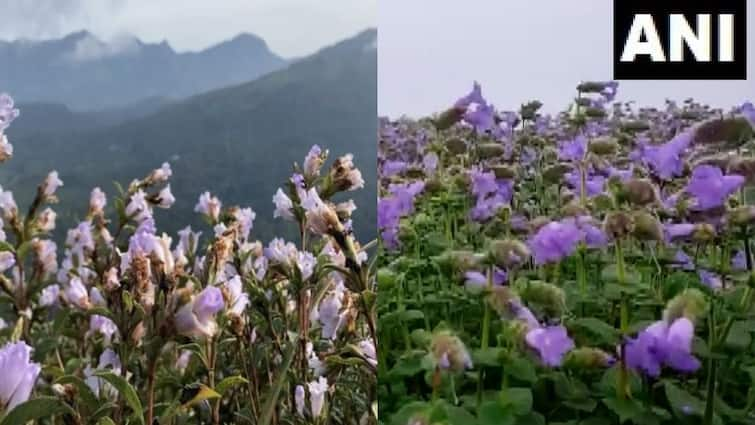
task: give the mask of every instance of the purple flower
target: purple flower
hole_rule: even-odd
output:
[[[720,276],[716,274],[706,270],[699,270],[698,274],[700,278],[702,284],[706,286],[715,291],[721,289],[723,285],[722,280]]]
[[[464,116],[464,121],[471,125],[475,130],[479,134],[489,130],[495,125],[495,108],[491,105],[479,104],[467,111]]]
[[[475,104],[486,104],[486,100],[482,97],[481,86],[476,80],[473,84],[473,88],[471,92],[459,99],[455,102],[454,107],[460,109],[467,109],[470,105]]]
[[[673,177],[680,176],[683,170],[682,154],[687,149],[691,142],[692,138],[692,133],[688,131],[679,134],[670,141],[661,145],[654,145],[642,144],[634,156],[642,161],[659,177],[665,180],[669,180]]]
[[[561,365],[564,355],[574,348],[574,342],[568,335],[566,329],[562,326],[550,326],[552,327],[539,328],[533,329],[527,332],[525,339],[529,347],[537,351],[543,364],[550,367],[556,367]]]
[[[747,270],[747,263],[746,254],[744,250],[739,250],[732,259],[732,268],[736,271],[742,271]]]
[[[682,269],[690,271],[695,269],[695,266],[691,258],[682,250],[678,250],[675,256],[674,261],[677,267],[681,267]]]
[[[0,349],[0,382],[0,410],[4,410],[9,411],[19,404],[28,400],[31,394],[32,390],[41,370],[40,365],[35,363],[30,362],[32,348],[22,341],[14,343],[8,343]]]
[[[560,142],[558,152],[559,159],[565,161],[581,161],[585,156],[587,148],[587,140],[582,134],[573,139]]]
[[[217,288],[213,286],[208,286],[193,299],[178,309],[175,316],[174,320],[177,332],[183,335],[195,337],[208,337],[214,335],[217,330],[217,325],[214,319],[214,315],[224,308],[225,304],[223,298],[222,292]]]
[[[483,172],[478,170],[474,170],[470,173],[472,189],[471,190],[476,197],[476,203],[470,213],[471,218],[476,221],[481,222],[487,221],[495,215],[500,208],[508,204],[513,196],[513,181],[502,179],[497,179],[493,172]]]
[[[597,175],[587,174],[585,180],[586,197],[593,197],[604,192],[605,188],[606,178],[601,175]],[[578,170],[575,170],[563,175],[570,188],[572,188],[578,196],[581,195],[581,177]]]
[[[755,127],[755,105],[750,102],[745,102],[740,108],[740,113],[750,122],[753,127]]]
[[[696,208],[703,211],[722,206],[725,200],[743,185],[745,180],[741,175],[724,175],[720,168],[709,165],[700,165],[694,169],[686,190],[690,194],[696,199]]]
[[[578,243],[582,240],[582,233],[573,221],[555,222],[548,223],[544,226],[530,239],[529,244],[535,263],[539,265],[548,263],[557,262],[572,254],[576,248]]]
[[[669,242],[681,239],[685,239],[691,236],[695,229],[695,225],[690,223],[681,223],[677,224],[664,224],[664,232],[666,240]]]
[[[666,366],[680,372],[694,372],[700,367],[700,363],[691,353],[691,346],[694,335],[694,326],[689,319],[682,317],[674,321],[670,326],[664,321],[658,321],[639,333],[638,337],[627,342],[625,349],[626,362],[629,367],[641,371],[651,377],[659,377],[662,366]]]
[[[9,126],[12,121],[19,116],[19,110],[14,108],[14,101],[8,94],[4,93],[0,93],[0,134],[2,134]]]
[[[399,174],[405,171],[408,166],[406,162],[402,161],[386,161],[383,165],[381,175],[383,177],[390,177],[394,175]]]
[[[488,283],[487,276],[483,273],[476,271],[469,271],[465,273],[465,286],[469,289],[480,289],[486,287]],[[497,286],[502,285],[507,281],[508,277],[507,273],[503,270],[496,267],[493,274],[493,285]]]

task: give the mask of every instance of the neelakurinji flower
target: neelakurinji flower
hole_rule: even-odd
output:
[[[691,353],[691,346],[694,335],[694,325],[687,317],[682,317],[675,320],[670,324],[665,321],[657,321],[639,333],[636,338],[628,340],[625,347],[626,362],[629,367],[639,370],[651,377],[656,377],[660,375],[661,369],[664,365],[680,372],[695,372],[700,366],[700,362]]]
[[[285,194],[281,188],[279,188],[273,197],[273,202],[275,206],[274,214],[274,218],[280,217],[286,220],[294,220],[294,215],[292,211],[293,207],[293,203],[289,196]]]
[[[551,326],[549,327],[539,327],[528,331],[525,337],[525,339],[529,347],[537,351],[543,364],[550,367],[557,367],[561,365],[565,354],[574,348],[574,342],[568,335],[565,327],[561,326]]]
[[[329,388],[327,378],[320,376],[319,378],[309,383],[308,382],[309,397],[311,413],[314,418],[318,418],[321,414],[325,400],[325,396]]]
[[[568,221],[559,222],[552,221],[539,229],[535,235],[530,239],[528,244],[531,250],[535,263],[539,265],[548,263],[557,262],[570,255],[576,250],[577,244],[583,239],[583,234],[574,222]]]
[[[211,219],[214,223],[218,220],[222,204],[218,198],[211,195],[210,192],[205,192],[200,195],[199,200],[194,209],[194,211],[204,215]]]
[[[564,141],[559,144],[558,153],[559,160],[575,162],[583,160],[587,151],[587,138],[582,135],[579,135],[573,139]]]
[[[197,338],[210,337],[214,335],[217,331],[217,324],[214,317],[215,314],[222,310],[225,306],[222,293],[217,287],[209,286],[204,289],[187,303],[181,306],[175,314],[174,322],[176,327],[176,331],[180,334]]]
[[[667,180],[680,176],[684,167],[682,157],[684,153],[689,147],[693,136],[690,130],[679,134],[667,143],[660,145],[651,145],[647,143],[641,144],[639,148],[635,153],[633,157],[642,161],[658,176],[662,179]]]
[[[31,362],[31,356],[32,348],[23,341],[5,344],[0,350],[0,384],[0,411],[9,411],[18,405],[28,400],[30,396],[41,370],[41,365]]]
[[[724,175],[719,167],[708,165],[700,165],[693,170],[692,175],[686,189],[687,193],[693,196],[695,201],[694,208],[703,211],[722,206],[725,200],[742,186],[745,181],[744,177],[737,175]]]

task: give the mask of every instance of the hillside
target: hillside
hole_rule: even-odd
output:
[[[85,211],[89,190],[97,184],[112,195],[114,180],[126,184],[133,178],[142,176],[165,161],[171,162],[174,172],[172,188],[178,201],[170,211],[157,213],[158,224],[174,232],[187,224],[199,225],[199,220],[192,211],[198,195],[208,189],[228,204],[251,206],[258,214],[255,229],[258,236],[266,239],[288,228],[272,218],[272,194],[290,174],[292,161],[301,161],[311,145],[318,144],[331,150],[332,157],[349,152],[354,153],[368,186],[354,195],[360,210],[354,224],[364,237],[374,235],[376,188],[375,184],[377,73],[376,30],[369,30],[251,82],[205,93],[166,105],[153,114],[114,126],[86,131],[66,130],[34,135],[10,129],[10,137],[16,148],[15,158],[0,168],[0,183],[13,189],[19,202],[28,202],[35,187],[50,169],[57,169],[66,185],[59,192],[64,202],[58,208],[61,219],[69,224]]]

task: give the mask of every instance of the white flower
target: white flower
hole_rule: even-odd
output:
[[[324,161],[327,151],[324,156],[321,149],[318,145],[314,145],[310,150],[306,156],[303,165],[303,171],[305,176],[309,178],[316,177],[320,175],[320,169]]]
[[[154,182],[160,182],[167,181],[172,175],[172,171],[169,163],[166,162],[162,164],[161,168],[153,170],[148,179]]]
[[[88,335],[92,335],[96,333],[99,333],[103,335],[105,345],[109,345],[111,342],[113,336],[117,334],[118,330],[116,325],[113,321],[106,317],[98,315],[92,315],[90,319],[90,326],[89,330]]]
[[[335,291],[326,298],[321,301],[318,311],[318,318],[322,327],[321,333],[323,338],[332,340],[335,339],[341,326],[344,317],[341,313],[342,303],[341,299],[343,294],[339,291]]]
[[[55,243],[49,240],[44,240],[34,239],[32,243],[32,247],[39,263],[41,265],[43,274],[52,274],[56,272],[58,267],[57,262],[57,247]]]
[[[234,315],[239,316],[243,314],[249,302],[249,295],[243,292],[243,291],[241,278],[237,275],[227,281],[224,285],[230,300],[230,306],[227,313]]]
[[[235,211],[234,216],[235,218],[240,224],[241,239],[244,240],[248,239],[249,234],[253,227],[253,223],[256,217],[256,213],[250,208],[243,208]]]
[[[225,234],[228,229],[226,225],[223,223],[219,223],[213,227],[214,234],[216,238],[220,238],[221,237]]]
[[[322,201],[315,188],[308,190],[306,195],[302,200],[302,207],[306,210],[307,227],[314,233],[320,235],[324,235],[328,234],[330,230],[340,227],[340,222],[334,209],[329,205]]]
[[[105,193],[98,187],[95,187],[92,191],[90,196],[89,207],[91,213],[94,214],[102,213],[105,206],[106,206],[107,202]]]
[[[44,196],[49,198],[53,196],[59,187],[63,186],[63,181],[59,179],[58,171],[51,171],[47,176],[44,181],[42,191]]]
[[[55,229],[55,223],[57,215],[52,209],[48,207],[40,213],[36,220],[36,223],[39,230],[43,232],[49,232]]]
[[[3,216],[6,220],[11,221],[17,214],[18,210],[17,205],[14,199],[12,192],[8,191],[3,191],[1,186],[0,188],[0,208],[3,212]]]
[[[69,282],[69,284],[64,293],[67,302],[82,309],[88,309],[90,306],[89,296],[85,287],[79,277],[72,277]]]
[[[373,342],[369,339],[363,339],[358,345],[359,348],[365,356],[368,361],[373,367],[377,367],[377,360],[375,347]]]
[[[133,218],[136,222],[141,222],[149,218],[151,218],[152,214],[149,204],[146,198],[146,194],[140,189],[131,196],[129,203],[126,208],[125,212],[127,216]]]
[[[13,153],[13,146],[9,142],[7,137],[0,129],[0,162],[5,161],[12,157]]]
[[[57,305],[60,292],[60,286],[56,284],[48,286],[42,290],[39,300],[39,305],[45,307]]]
[[[195,207],[194,211],[201,214],[205,215],[212,219],[213,221],[217,221],[219,217],[221,206],[222,205],[220,201],[217,197],[213,197],[209,192],[205,192],[201,194],[198,202]]]
[[[3,346],[0,350],[0,371],[2,371],[2,379],[0,379],[0,410],[9,411],[19,404],[28,400],[41,369],[40,365],[35,363],[30,363],[32,348],[22,341],[14,343],[9,343]]]
[[[309,279],[312,275],[316,264],[316,260],[314,256],[310,253],[306,251],[301,251],[298,255],[297,261],[296,261],[298,269],[300,270],[303,280]]]
[[[285,194],[281,188],[279,188],[273,197],[273,202],[275,206],[274,214],[274,218],[280,217],[287,220],[293,220],[294,216],[292,212],[293,204],[291,199]]]
[[[120,360],[116,353],[112,350],[108,348],[99,356],[99,364],[95,370],[89,365],[84,369],[85,381],[96,397],[105,397],[111,399],[117,396],[117,390],[108,383],[95,375],[97,371],[105,370],[109,368],[115,374],[120,374],[122,367]]]
[[[190,350],[182,350],[179,356],[176,361],[175,368],[178,369],[181,374],[183,374],[188,366],[190,362],[193,352]]]
[[[297,385],[295,389],[295,402],[297,411],[300,416],[304,417],[305,397],[305,391],[303,385]]]
[[[175,203],[175,198],[171,192],[170,185],[166,185],[158,194],[158,198],[159,200],[157,204],[158,207],[166,209],[171,207]]]
[[[6,271],[15,265],[16,261],[15,260],[15,255],[8,251],[2,251],[0,254],[0,274]]]
[[[315,418],[319,417],[322,411],[325,399],[325,395],[328,390],[328,382],[326,378],[321,376],[315,381],[308,383],[308,387],[310,395],[310,404],[312,416]]]
[[[0,319],[0,330],[6,329],[8,326],[6,322],[1,318]]]

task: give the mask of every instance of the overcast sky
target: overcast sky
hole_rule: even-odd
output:
[[[475,79],[481,83],[485,97],[501,109],[514,109],[527,100],[537,98],[544,102],[550,111],[559,110],[574,97],[576,82],[584,80],[606,80],[612,77],[612,0],[557,1],[553,0],[506,1],[500,0],[470,0],[463,2],[452,0],[381,0],[378,10],[379,40],[379,114],[394,117],[403,114],[419,116],[445,109],[457,98],[469,91]],[[619,99],[631,99],[646,104],[661,104],[665,98],[682,99],[690,96],[721,106],[728,106],[755,99],[755,6],[748,9],[748,37],[749,80],[736,82],[622,82],[619,91]]]
[[[103,38],[107,39],[129,33],[147,42],[167,40],[176,51],[198,50],[232,37],[241,32],[251,32],[264,38],[275,52],[287,57],[305,55],[324,46],[353,35],[366,28],[376,26],[377,0],[0,0],[0,39],[11,40],[20,38],[37,39],[55,38],[84,28]]]

